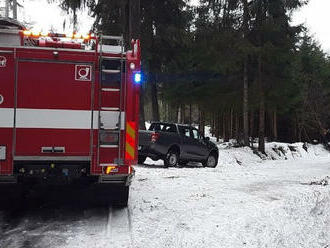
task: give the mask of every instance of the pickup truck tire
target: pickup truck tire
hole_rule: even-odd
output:
[[[217,156],[215,154],[211,153],[206,160],[202,162],[202,164],[204,167],[208,167],[215,168],[217,166],[218,162]]]
[[[164,162],[164,166],[167,167],[176,167],[178,165],[179,159],[179,153],[178,155],[177,151],[173,150],[169,150],[165,157]]]
[[[146,156],[138,156],[138,164],[144,164],[145,160],[146,160]]]

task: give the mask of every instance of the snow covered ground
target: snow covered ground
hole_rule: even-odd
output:
[[[249,148],[231,148],[228,144],[220,145],[219,164],[217,168],[203,168],[198,164],[191,164],[183,168],[164,168],[161,161],[147,160],[145,164],[136,166],[136,176],[132,185],[128,209],[81,207],[77,208],[42,206],[37,209],[29,209],[14,216],[0,211],[0,226],[3,230],[0,234],[0,247],[80,247],[124,247],[151,248],[212,247],[330,247],[330,188],[327,176],[330,176],[330,155],[320,146],[305,146],[301,143],[293,144],[267,143],[268,156],[261,158]]]

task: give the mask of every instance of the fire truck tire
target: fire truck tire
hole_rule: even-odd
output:
[[[144,164],[145,160],[146,160],[146,156],[138,156],[138,164]]]
[[[22,188],[18,185],[0,185],[0,193],[2,197],[2,200],[0,206],[0,210],[6,210],[10,209],[11,210],[21,207],[21,202],[23,201],[24,197],[24,192]]]

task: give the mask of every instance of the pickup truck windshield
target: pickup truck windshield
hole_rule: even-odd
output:
[[[176,127],[175,125],[171,124],[164,124],[158,123],[154,123],[149,127],[149,131],[154,131],[171,132],[175,133],[177,132]]]

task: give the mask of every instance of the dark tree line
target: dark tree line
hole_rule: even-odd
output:
[[[142,44],[143,68],[146,80],[143,86],[143,93],[141,97],[141,126],[144,126],[144,119],[155,121],[162,120],[193,124],[198,124],[203,131],[205,125],[210,125],[212,133],[219,139],[229,140],[233,138],[243,145],[250,145],[252,137],[259,137],[259,151],[264,152],[265,140],[294,141],[303,141],[324,140],[330,125],[330,62],[328,57],[306,32],[304,26],[293,26],[290,22],[290,14],[307,2],[302,0],[200,0],[199,6],[191,7],[183,0],[166,0],[162,1],[150,0],[61,0],[62,7],[73,12],[85,5],[96,19],[93,29],[112,34],[124,34],[128,41],[132,38],[140,38]]]

